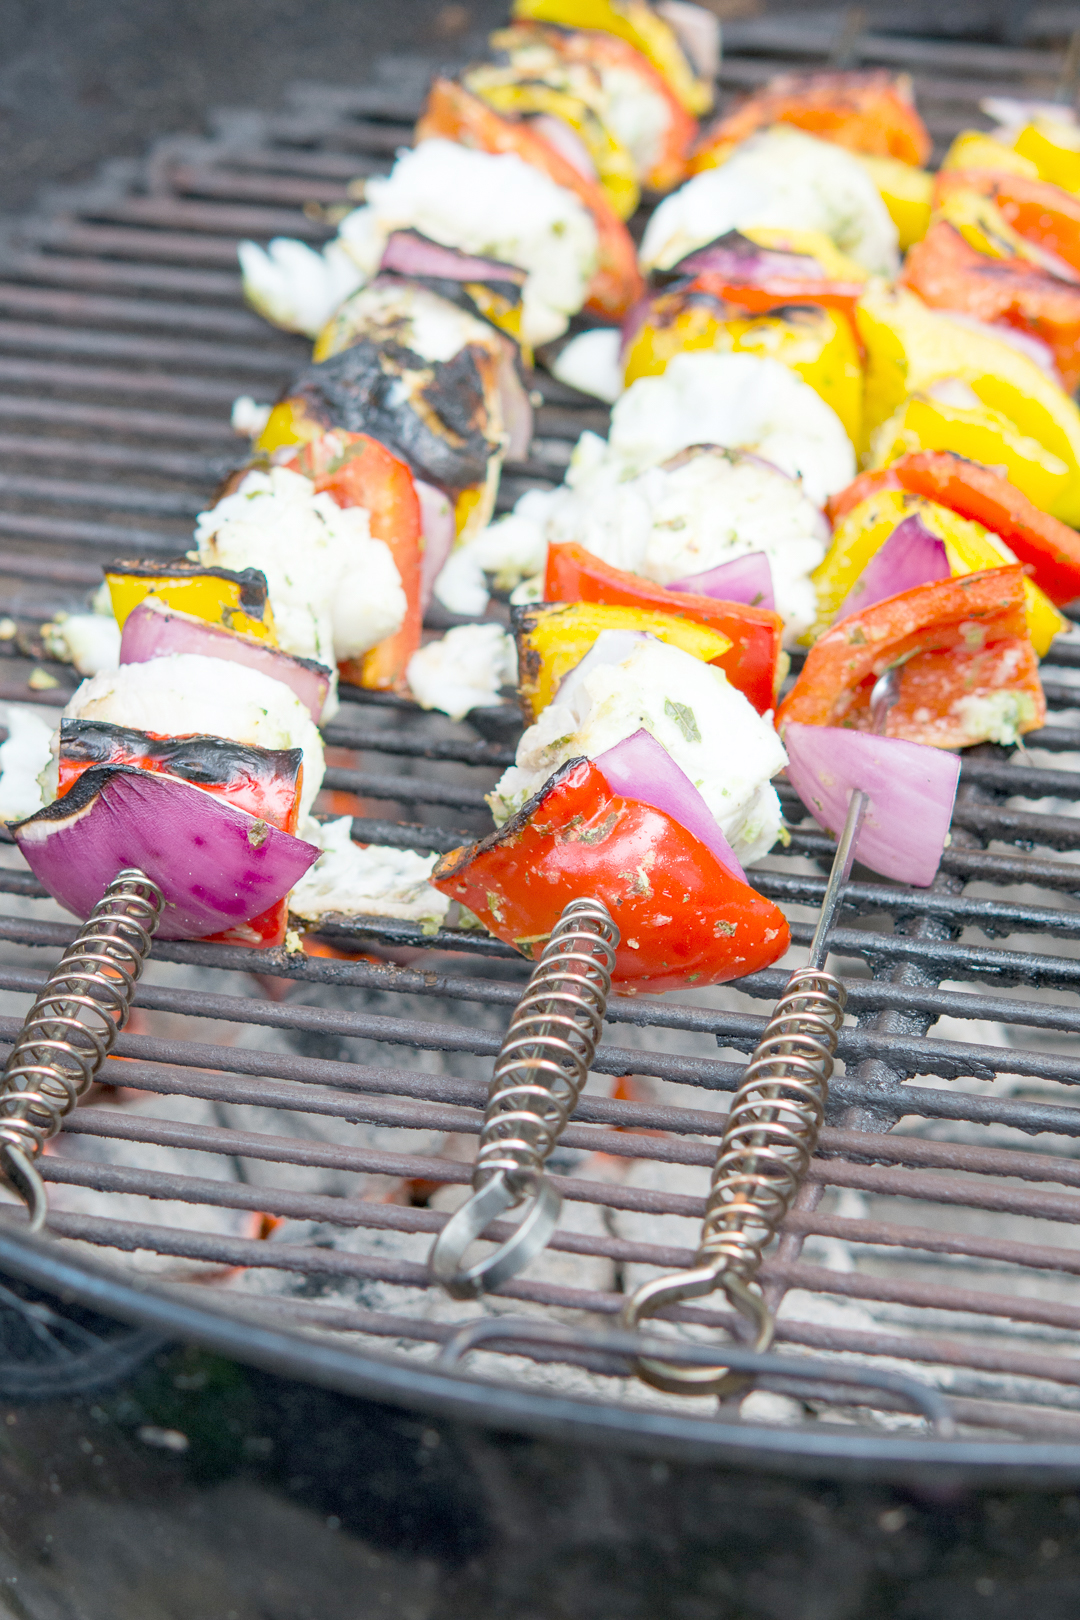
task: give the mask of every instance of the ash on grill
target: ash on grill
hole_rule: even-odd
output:
[[[430,1285],[425,1263],[434,1233],[467,1195],[492,1061],[529,969],[491,938],[382,919],[328,919],[320,937],[360,958],[259,953],[209,944],[158,944],[137,996],[134,1020],[44,1164],[57,1238],[146,1273],[185,1298],[225,1300],[242,1317],[429,1360],[457,1322],[487,1311],[612,1325],[628,1291],[655,1273],[691,1263],[723,1115],[775,1000],[809,941],[833,846],[786,794],[793,843],[755,874],[758,888],[789,908],[795,944],[788,961],[737,986],[660,1000],[614,998],[588,1087],[551,1163],[566,1203],[558,1236],[527,1274],[476,1305],[451,1300]],[[1080,1366],[1071,1349],[1080,1321],[1080,1112],[1077,1108],[1080,959],[1080,637],[1058,640],[1044,669],[1051,720],[1020,757],[986,746],[965,758],[951,841],[933,890],[918,893],[856,874],[833,946],[850,996],[830,1114],[809,1179],[761,1273],[778,1314],[777,1349],[913,1371],[949,1391],[958,1420],[973,1429],[1080,1439]],[[430,64],[395,62],[357,91],[298,86],[280,114],[222,116],[212,139],[168,141],[8,232],[0,246],[1,700],[60,706],[73,674],[42,656],[38,626],[59,611],[80,611],[112,556],[177,552],[237,453],[227,418],[237,395],[271,399],[308,353],[243,309],[234,255],[238,237],[326,239],[352,179],[388,169],[414,118]],[[450,849],[487,823],[482,798],[513,750],[514,715],[494,708],[459,724],[350,690],[331,727],[327,792],[357,796],[355,836],[423,851]],[[843,43],[849,58],[913,69],[919,101],[940,144],[981,118],[981,95],[1055,92],[1061,55],[866,36]],[[0,1038],[10,1042],[47,970],[74,930],[5,846],[0,871]],[[469,1369],[638,1405],[669,1401],[589,1356],[535,1345],[529,1355],[485,1349]],[[567,388],[544,378],[531,460],[507,469],[499,506],[562,476],[571,442],[607,416]],[[751,21],[726,28],[725,89],[755,86],[790,61],[828,53],[829,39],[793,18]],[[797,1399],[775,1384],[744,1412],[791,1423],[817,1413],[875,1425],[920,1424],[883,1391],[820,1388]],[[728,1312],[685,1307],[680,1330],[713,1343],[731,1329]]]

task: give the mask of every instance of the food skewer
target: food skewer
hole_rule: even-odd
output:
[[[547,1244],[558,1222],[562,1197],[543,1171],[545,1164],[577,1102],[597,1046],[610,990],[619,932],[604,904],[582,897],[565,907],[516,1009],[496,1061],[472,1181],[473,1195],[452,1217],[433,1244],[429,1264],[434,1277],[454,1299],[471,1299],[521,1273]],[[528,1201],[528,1209],[510,1236],[491,1253],[468,1267],[462,1265],[466,1252],[492,1222]]]
[[[63,1120],[85,1095],[128,1018],[135,986],[142,973],[162,911],[161,889],[138,868],[128,867],[118,873],[49,976],[30,1009],[0,1077],[0,1172],[28,1208],[30,1231],[40,1231],[48,1214],[45,1187],[36,1164],[47,1143],[62,1127]]]
[[[753,1283],[765,1249],[789,1211],[815,1149],[823,1118],[846,999],[844,983],[826,970],[829,939],[849,877],[870,795],[858,788],[852,792],[806,966],[795,971],[747,1067],[745,1079],[734,1097],[718,1150],[695,1267],[649,1280],[630,1297],[623,1311],[623,1324],[632,1330],[667,1307],[709,1295],[720,1288],[754,1331],[753,1349],[768,1350],[775,1328],[772,1313]],[[645,1382],[668,1393],[724,1396],[745,1389],[746,1379],[722,1365],[704,1367],[641,1359],[636,1370]],[[881,735],[900,691],[900,669],[895,665],[878,678],[869,701],[873,734]]]

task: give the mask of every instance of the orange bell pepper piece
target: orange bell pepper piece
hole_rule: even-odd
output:
[[[312,479],[317,491],[328,493],[341,507],[362,506],[368,511],[371,537],[387,543],[398,570],[406,598],[406,613],[400,629],[359,658],[344,661],[338,666],[342,680],[373,690],[405,690],[405,670],[420,641],[422,621],[421,595],[422,523],[419,501],[410,469],[378,441],[364,434],[333,430],[304,443],[286,465]]]
[[[552,602],[581,601],[650,609],[685,617],[723,634],[732,644],[729,650],[712,660],[761,714],[774,708],[780,676],[783,622],[778,613],[744,604],[732,603],[693,593],[669,590],[641,576],[611,566],[575,542],[549,545],[544,587],[544,600]]]
[[[901,667],[900,697],[887,718],[886,735],[938,747],[957,748],[988,740],[1010,740],[1045,723],[1046,706],[1026,622],[1023,566],[1016,564],[921,586],[878,602],[832,626],[811,648],[801,674],[776,714],[780,735],[788,722],[870,729],[870,695],[876,679],[890,667]]]
[[[431,876],[432,885],[472,910],[492,933],[530,958],[538,957],[567,903],[587,895],[606,903],[621,933],[612,980],[626,993],[667,990],[725,982],[771,965],[787,949],[791,933],[781,910],[739,879],[679,823],[645,803],[612,793],[600,767],[584,757],[564,764],[532,799],[499,830],[442,858]]]
[[[599,265],[590,285],[586,308],[612,320],[620,320],[645,290],[632,239],[596,181],[587,178],[524,121],[517,122],[498,113],[454,81],[440,77],[433,83],[424,111],[416,127],[416,141],[439,136],[491,153],[511,153],[545,173],[557,184],[576,195],[592,215],[598,233]]]
[[[829,502],[828,515],[834,524],[878,489],[901,488],[926,497],[968,519],[975,520],[1001,538],[1016,555],[1038,587],[1059,607],[1080,597],[1080,533],[1039,508],[998,471],[948,451],[914,451],[902,457],[885,469],[863,473]]]
[[[1080,287],[1022,260],[989,257],[970,245],[953,224],[941,219],[932,225],[925,238],[910,249],[899,279],[931,307],[961,312],[988,323],[1005,322],[1043,340],[1050,348],[1067,391],[1072,392],[1080,381]]]
[[[703,134],[690,165],[695,172],[715,165],[721,149],[775,123],[787,123],[821,139],[869,156],[892,157],[915,166],[925,165],[932,151],[932,141],[902,82],[885,71],[860,73],[828,72],[779,76],[733,111],[714,122]]]

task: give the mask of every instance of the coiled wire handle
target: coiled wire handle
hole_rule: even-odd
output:
[[[628,1300],[622,1314],[623,1325],[633,1330],[667,1306],[703,1297],[722,1287],[732,1305],[754,1330],[754,1350],[766,1352],[775,1333],[772,1314],[753,1282],[765,1249],[788,1213],[818,1142],[847,994],[841,981],[825,970],[829,937],[852,866],[861,826],[870,801],[866,791],[853,790],[805,968],[794,971],[754,1053],[732,1104],[718,1152],[694,1268],[645,1282]],[[668,1393],[729,1395],[747,1388],[746,1379],[723,1366],[695,1367],[642,1358],[635,1369],[645,1382]],[[898,666],[882,672],[870,695],[871,730],[880,735],[900,694],[901,670]]]
[[[41,1230],[48,1212],[45,1188],[35,1164],[46,1144],[60,1129],[63,1119],[85,1095],[127,1018],[136,983],[142,973],[164,902],[160,889],[138,868],[121,870],[67,949],[33,1003],[0,1078],[0,1170],[28,1207],[31,1230]]]
[[[558,1221],[562,1198],[544,1174],[544,1166],[579,1098],[599,1041],[620,934],[604,904],[592,898],[570,902],[552,933],[515,1012],[496,1061],[472,1179],[473,1195],[443,1228],[430,1253],[432,1275],[455,1298],[472,1298],[517,1274],[545,1247]],[[466,1269],[461,1263],[467,1250],[492,1221],[527,1202],[531,1204],[516,1230],[490,1255]]]
[[[754,1330],[754,1350],[767,1351],[773,1336],[773,1319],[759,1292],[752,1285],[765,1248],[788,1213],[818,1141],[846,998],[845,986],[829,972],[809,968],[795,971],[749,1063],[743,1083],[735,1095],[717,1155],[694,1269],[646,1282],[629,1300],[623,1314],[624,1325],[633,1328],[665,1306],[708,1295],[719,1287]],[[728,1395],[746,1382],[723,1367],[697,1367],[644,1359],[638,1365],[639,1376],[654,1387],[673,1393]]]

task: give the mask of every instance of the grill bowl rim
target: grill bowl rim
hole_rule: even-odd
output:
[[[797,1427],[714,1420],[667,1410],[648,1410],[494,1382],[458,1372],[416,1365],[313,1341],[293,1332],[253,1325],[220,1311],[177,1300],[150,1283],[138,1286],[112,1268],[73,1260],[61,1241],[22,1232],[0,1222],[0,1273],[43,1290],[61,1303],[78,1304],[131,1325],[157,1332],[165,1342],[183,1341],[278,1376],[440,1419],[557,1443],[627,1452],[673,1463],[732,1468],[792,1476],[882,1482],[919,1489],[1052,1488],[1080,1482],[1080,1444],[888,1434],[832,1425]],[[117,1376],[131,1373],[125,1362]]]

